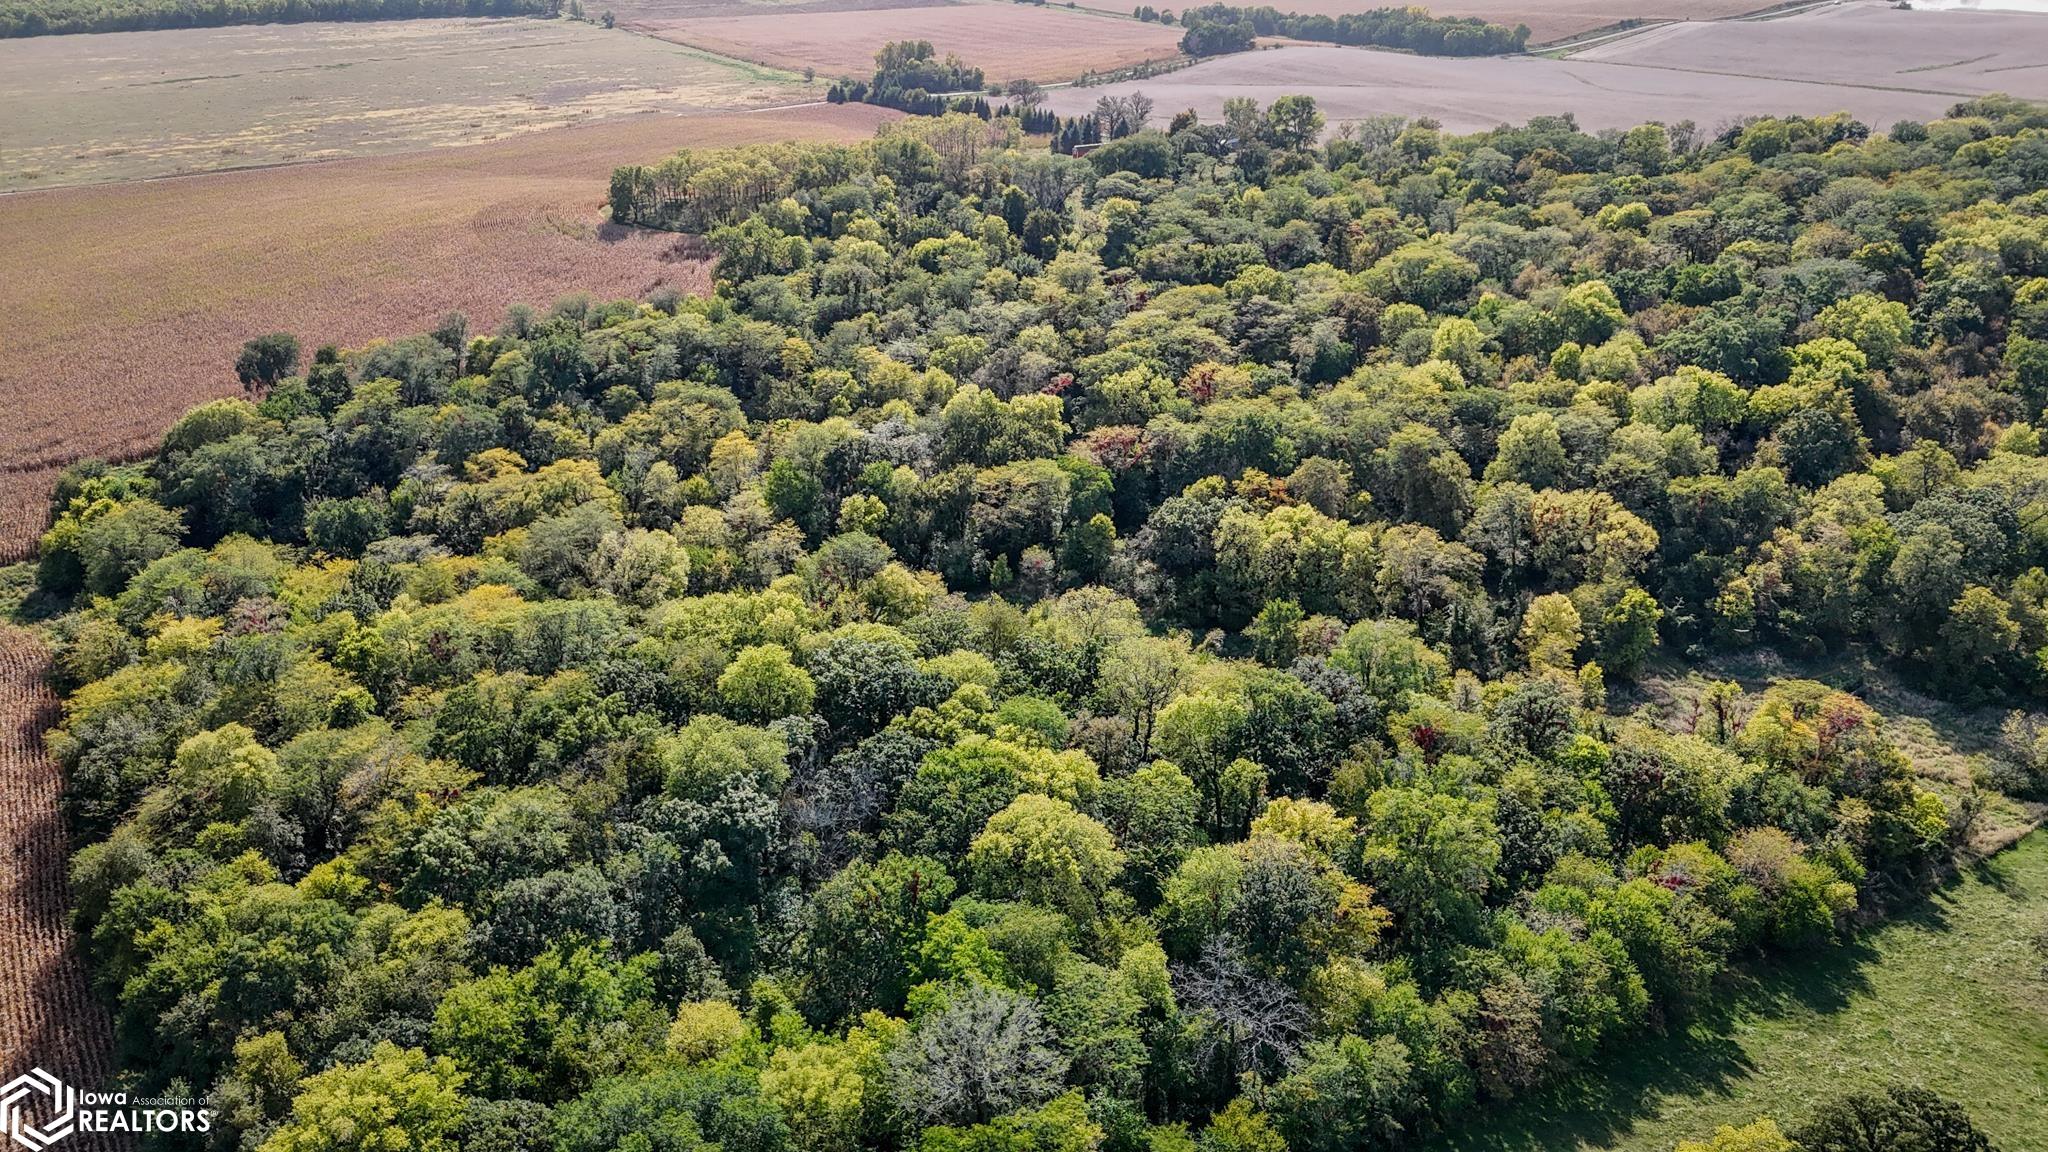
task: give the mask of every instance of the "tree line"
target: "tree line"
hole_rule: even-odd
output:
[[[1198,57],[1249,50],[1256,36],[1274,36],[1347,45],[1392,48],[1424,55],[1447,56],[1497,55],[1525,50],[1530,33],[1525,24],[1510,28],[1473,17],[1437,17],[1420,7],[1384,8],[1335,16],[1284,12],[1269,6],[1244,7],[1218,3],[1184,9],[1179,19],[1187,29],[1180,46],[1184,53]]]
[[[891,42],[877,53],[877,71],[869,81],[837,80],[828,87],[827,100],[833,103],[874,103],[922,116],[971,115],[983,120],[1012,119],[1024,135],[1047,135],[1052,152],[1070,156],[1078,148],[1129,135],[1143,126],[1153,105],[1141,92],[1123,97],[1102,97],[1092,114],[1067,119],[1043,107],[1044,91],[1031,80],[1015,80],[1004,86],[989,86],[988,96],[1007,97],[1008,103],[992,106],[982,94],[959,92],[959,88],[980,85],[984,73],[950,55],[940,64],[929,42]],[[622,186],[615,174],[612,218],[659,227],[676,227],[660,210],[666,199],[649,183],[645,168],[621,169],[628,174]],[[936,94],[926,85],[941,85]]]
[[[1325,129],[1312,99],[1132,132],[1079,159],[1024,147],[1014,119],[911,117],[866,142],[695,152],[614,178],[614,203],[705,234],[719,257],[711,295],[517,308],[493,331],[452,315],[428,333],[306,353],[287,333],[254,340],[235,366],[248,395],[194,408],[144,461],[68,470],[36,573],[65,703],[48,745],[66,772],[78,928],[113,1016],[128,1091],[205,1097],[218,1119],[166,1145],[308,1152],[378,1147],[769,1152],[1339,1152],[1400,1148],[1684,1023],[1743,964],[1835,946],[1933,880],[1996,796],[2047,796],[2048,465],[2038,429],[2048,397],[2048,113],[1997,97],[1880,134],[1842,116],[1585,134],[1561,117],[1464,137],[1396,119]],[[1853,691],[1793,675],[1738,685],[1712,668],[1745,651],[1784,661],[1847,653],[1939,696],[2014,709],[1972,780],[1924,777]],[[1858,1101],[1826,1132],[1956,1130],[1937,1100]]]
[[[966,64],[951,53],[941,60],[928,40],[887,42],[875,55],[875,71],[867,82],[842,78],[828,87],[827,99],[834,103],[868,103],[895,108],[917,115],[940,115],[948,111],[978,112],[987,119],[985,102],[976,107],[984,80],[983,70]]]
[[[558,14],[561,0],[0,0],[0,38],[63,34],[226,26],[244,24],[454,17],[479,17]]]

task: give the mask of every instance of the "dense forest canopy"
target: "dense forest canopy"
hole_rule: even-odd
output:
[[[78,914],[136,1091],[205,1094],[220,1111],[211,1145],[293,1152],[361,1147],[366,1114],[390,1148],[995,1152],[1337,1152],[1410,1146],[1475,1104],[1511,1098],[1627,1038],[1672,1025],[1745,957],[1822,947],[1940,870],[1980,799],[1918,778],[1870,706],[1816,681],[1693,682],[1676,710],[1636,709],[1635,677],[1730,649],[1865,650],[1940,694],[2023,705],[2042,691],[2047,640],[2048,114],[1994,97],[1880,136],[1845,118],[1760,119],[1706,139],[1686,124],[1588,136],[1561,118],[1454,139],[1421,122],[1350,125],[1326,143],[1314,102],[1296,97],[1110,142],[1083,160],[1015,147],[1015,124],[966,116],[908,119],[871,142],[696,152],[614,184],[616,211],[706,233],[720,256],[714,296],[520,310],[489,335],[452,316],[432,333],[305,357],[289,335],[253,342],[237,366],[252,395],[194,409],[143,463],[68,473],[40,561],[67,699],[50,747],[68,771]],[[2039,796],[2048,745],[2022,717],[1984,787]]]

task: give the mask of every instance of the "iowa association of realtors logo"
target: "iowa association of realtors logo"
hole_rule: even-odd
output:
[[[40,1152],[72,1132],[77,1122],[79,1093],[45,1070],[37,1067],[7,1083],[0,1091],[0,1117],[4,1117],[6,1131],[14,1142],[34,1152]]]
[[[87,1092],[72,1087],[39,1066],[0,1086],[0,1120],[13,1143],[32,1152],[41,1152],[76,1132],[156,1133],[209,1131],[214,1113],[186,1099],[131,1100],[126,1092]]]

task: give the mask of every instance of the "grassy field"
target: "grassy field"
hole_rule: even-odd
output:
[[[1069,81],[1088,71],[1102,71],[1177,55],[1181,29],[1130,20],[1111,20],[1099,14],[997,0],[949,5],[805,12],[795,16],[779,5],[763,5],[756,14],[672,20],[638,19],[635,24],[651,34],[738,58],[787,69],[813,68],[823,77],[865,77],[873,71],[873,54],[888,40],[929,39],[940,53],[956,53],[997,81],[1025,77],[1045,82]]]
[[[337,157],[387,154],[449,144],[476,144],[524,132],[646,112],[689,112],[788,104],[819,96],[801,77],[626,32],[561,19],[437,20],[298,24],[45,37],[0,42],[0,190],[110,181]]]
[[[522,136],[476,147],[168,180],[0,195],[0,313],[10,317],[0,383],[9,418],[0,424],[0,557],[24,556],[42,527],[49,484],[69,459],[144,450],[189,405],[239,390],[230,366],[241,341],[276,328],[297,332],[309,348],[330,340],[344,345],[421,330],[450,308],[465,311],[476,326],[493,326],[512,302],[546,303],[580,290],[601,297],[637,296],[665,285],[687,290],[705,284],[705,267],[676,236],[603,227],[600,211],[612,167],[659,158],[678,148],[781,139],[861,140],[897,113],[866,106],[821,106],[793,111],[680,117],[648,116]]]
[[[1788,1125],[1804,1118],[1818,1099],[1894,1080],[1917,1082],[1963,1103],[2005,1152],[2040,1152],[2048,1142],[2048,982],[2032,940],[2048,926],[2048,833],[2035,833],[2007,851],[1975,865],[1934,895],[1847,947],[1754,972],[1677,1035],[1615,1052],[1601,1071],[1570,1079],[1429,1146],[1439,1152],[1557,1152],[1566,1149],[1669,1152],[1677,1142],[1767,1114]]]

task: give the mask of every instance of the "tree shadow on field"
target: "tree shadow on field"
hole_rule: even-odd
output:
[[[599,243],[616,244],[638,237],[670,237],[670,241],[661,247],[657,258],[670,262],[702,262],[716,257],[716,251],[706,236],[692,233],[679,233],[604,220],[595,225],[594,234]]]
[[[2013,898],[2023,898],[2028,894],[2011,859],[2003,854],[1977,859],[1968,867],[1973,878],[2005,896]]]
[[[712,260],[717,254],[707,237],[694,234],[684,234],[678,236],[674,243],[662,252],[662,259],[679,262],[699,262]]]
[[[1611,1049],[1598,1063],[1507,1105],[1477,1107],[1466,1120],[1424,1146],[1443,1152],[1555,1152],[1584,1144],[1603,1148],[1632,1133],[1639,1121],[1657,1115],[1665,1098],[1730,1094],[1737,1083],[1758,1070],[1734,1035],[1742,1019],[1805,1012],[1825,1015],[1840,1011],[1869,986],[1862,968],[1877,958],[1877,951],[1861,938],[1836,947],[1766,963],[1753,963],[1725,978],[1715,994],[1661,1034],[1649,1033]],[[1937,932],[1946,920],[1946,912],[1933,901],[1921,901],[1891,919]]]

